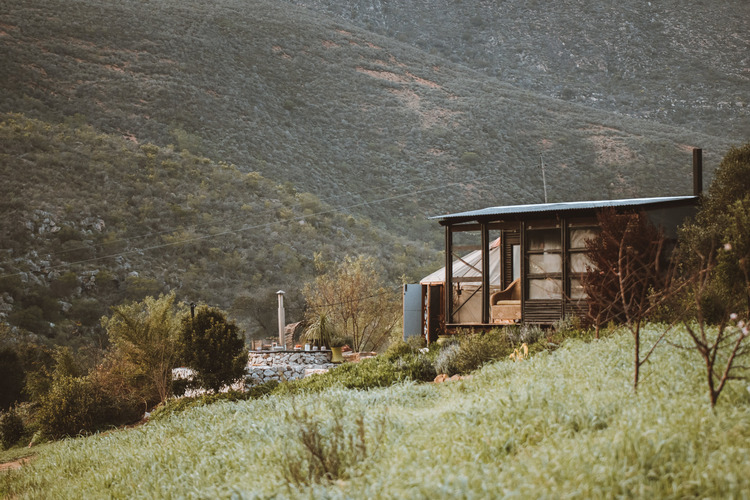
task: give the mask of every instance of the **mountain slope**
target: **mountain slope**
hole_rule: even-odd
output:
[[[466,2],[450,0],[394,0],[388,1],[288,0],[342,19],[476,69],[519,87],[593,107],[743,140],[750,135],[750,112],[747,89],[750,84],[750,3],[744,0],[709,2],[698,0],[669,0],[654,2],[635,0],[617,0],[536,2],[524,0],[506,0],[499,2]]]
[[[361,207],[359,211],[392,229],[431,240],[435,228],[423,216],[492,204],[541,201],[543,188],[538,167],[540,152],[547,165],[552,200],[633,195],[689,193],[689,146],[703,146],[710,171],[732,140],[593,110],[517,89],[485,75],[355,27],[280,2],[223,0],[209,4],[192,1],[138,2],[7,0],[2,18],[4,110],[55,120],[77,114],[97,129],[163,145],[170,144],[235,164],[243,171],[253,171],[347,205],[446,185],[440,196],[414,196],[405,201]]]
[[[125,1],[89,0],[3,0],[0,16],[0,85],[2,196],[2,312],[14,316],[14,323],[45,332],[72,331],[59,322],[81,320],[91,327],[109,303],[178,288],[182,296],[238,310],[251,328],[268,329],[268,300],[281,286],[298,295],[300,284],[311,275],[314,251],[333,259],[349,252],[379,256],[392,283],[403,273],[414,279],[434,260],[443,232],[424,216],[497,204],[542,202],[544,188],[538,163],[544,160],[550,201],[690,193],[690,147],[706,149],[706,179],[735,139],[598,110],[525,90],[445,58],[301,7],[268,0],[218,0],[209,4],[192,0]],[[323,212],[316,224],[301,218]]]
[[[58,336],[64,341],[95,329],[110,305],[174,289],[179,299],[216,305],[229,310],[249,333],[275,333],[275,293],[279,288],[287,290],[289,319],[301,320],[304,303],[300,293],[303,284],[313,278],[315,254],[329,261],[346,254],[370,254],[384,263],[383,280],[397,288],[401,274],[415,280],[428,271],[422,266],[437,265],[435,251],[371,226],[369,220],[342,215],[313,196],[273,182],[255,172],[241,173],[235,166],[149,144],[140,145],[73,124],[51,124],[17,115],[0,115],[0,172],[4,180],[0,187],[0,241],[0,318],[39,334]]]

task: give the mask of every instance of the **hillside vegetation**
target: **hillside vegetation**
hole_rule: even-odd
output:
[[[68,498],[121,496],[131,498],[269,498],[488,498],[597,497],[716,498],[742,497],[750,492],[746,460],[750,438],[750,396],[744,382],[732,382],[720,404],[712,411],[706,397],[700,359],[696,352],[663,345],[655,351],[636,396],[632,391],[630,358],[633,341],[625,332],[590,344],[572,340],[553,353],[542,353],[522,362],[502,361],[485,367],[469,380],[440,384],[406,384],[366,391],[334,389],[319,393],[219,404],[199,408],[133,429],[64,441],[44,450],[32,463],[1,478],[0,492],[15,498]],[[333,475],[324,475],[308,456],[304,442],[316,450],[326,450],[329,463],[342,462]],[[652,325],[647,334],[651,342],[660,331]]]
[[[298,192],[290,185],[279,185],[256,172],[242,172],[233,165],[149,144],[138,144],[73,123],[52,124],[18,115],[1,114],[0,119],[0,167],[5,181],[0,186],[2,252],[0,256],[0,306],[11,324],[51,336],[74,337],[96,327],[110,305],[174,289],[182,300],[214,304],[229,310],[250,333],[275,331],[275,291],[289,289],[289,318],[302,318],[301,285],[314,276],[313,261],[317,252],[326,260],[344,254],[368,253],[390,263],[382,271],[387,282],[397,286],[402,273],[415,280],[431,264],[436,266],[436,252],[423,245],[417,245],[372,226],[368,220],[337,212],[313,195]]]
[[[291,182],[296,188],[342,205],[364,203],[356,210],[391,230],[429,240],[434,229],[423,216],[502,203],[538,202],[544,199],[538,157],[544,155],[552,200],[591,199],[615,196],[678,194],[689,192],[690,147],[704,147],[709,172],[733,142],[732,135],[700,127],[680,128],[602,111],[535,93],[400,42],[290,4],[262,0],[178,1],[139,2],[7,0],[2,15],[4,64],[1,69],[6,96],[0,109],[57,121],[76,114],[95,129],[162,146],[170,145],[235,165],[242,171],[256,171],[278,182]],[[392,203],[365,204],[394,194],[411,194]],[[421,189],[440,187],[440,196],[419,194]]]
[[[359,0],[287,0],[346,20],[371,31],[400,40],[449,61],[462,64],[521,88],[595,108],[653,120],[743,141],[750,132],[750,109],[748,100],[750,37],[748,30],[750,4],[744,0],[709,2],[698,0],[667,0],[649,3],[638,0],[561,0],[553,2],[518,0],[479,2],[455,0]]]
[[[544,160],[550,201],[691,193],[690,148],[704,147],[707,180],[725,152],[746,132],[743,115],[728,111],[725,127],[717,130],[714,122],[691,121],[688,127],[659,123],[663,119],[622,108],[594,109],[589,100],[566,102],[555,93],[523,84],[524,62],[506,76],[490,74],[463,55],[470,46],[481,47],[494,25],[523,52],[538,39],[517,37],[538,13],[548,13],[550,34],[559,32],[571,15],[585,23],[583,58],[596,48],[609,25],[597,27],[606,16],[576,16],[576,7],[565,2],[551,11],[539,3],[500,12],[488,4],[443,6],[446,14],[463,10],[438,30],[436,7],[415,3],[425,14],[419,17],[403,2],[355,4],[345,20],[336,4],[308,3],[317,10],[269,0],[173,0],[112,2],[104,0],[4,0],[0,11],[1,171],[3,175],[0,269],[0,313],[14,325],[47,335],[76,335],[80,328],[94,327],[107,305],[176,288],[181,298],[227,307],[250,330],[274,332],[273,293],[283,287],[290,295],[290,319],[299,319],[301,283],[312,277],[312,256],[317,251],[330,260],[357,253],[377,256],[394,287],[401,275],[414,280],[434,268],[443,232],[425,216],[498,204],[540,202],[544,193],[539,162]],[[745,46],[746,36],[732,20],[699,55],[714,59],[723,83],[706,99],[732,99],[745,64],[730,53]],[[444,48],[428,44],[430,31],[414,24],[418,40],[368,21],[382,15],[389,26],[397,12],[402,22],[421,19],[445,36]],[[471,23],[470,37],[457,40],[452,22]],[[714,82],[716,76],[705,67],[695,67],[695,80]],[[659,42],[640,29],[639,47]],[[631,71],[613,56],[612,73]],[[633,68],[651,60],[635,50]],[[557,53],[540,51],[535,57],[565,59]],[[637,11],[627,7],[614,24]],[[564,77],[585,87],[586,78]]]

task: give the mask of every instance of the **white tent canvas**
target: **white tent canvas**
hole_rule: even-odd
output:
[[[482,266],[481,257],[481,250],[476,250],[458,259],[454,260],[453,265],[453,277],[481,277],[481,270]],[[500,239],[498,238],[491,243],[489,255],[490,259],[490,284],[500,286],[500,270],[501,266],[500,251]],[[420,280],[420,284],[436,284],[445,282],[445,266]]]
[[[461,283],[460,287],[456,282],[451,290],[454,302],[454,321],[464,324],[481,323],[481,293],[477,293],[482,287],[477,283]],[[453,261],[453,277],[474,277],[478,278],[482,276],[482,254],[481,250],[476,250]],[[500,290],[500,271],[501,267],[500,250],[500,238],[491,242],[489,255],[490,261],[490,277],[491,293]],[[445,268],[443,267],[427,276],[419,282],[423,285],[430,285],[443,284],[445,280]]]

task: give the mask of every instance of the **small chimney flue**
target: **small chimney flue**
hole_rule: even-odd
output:
[[[279,345],[282,346],[282,349],[286,349],[285,342],[285,317],[284,300],[284,296],[285,292],[282,290],[277,291],[278,303],[278,329]]]
[[[693,192],[694,196],[699,196],[702,194],[703,186],[703,172],[702,149],[694,148],[693,151]]]

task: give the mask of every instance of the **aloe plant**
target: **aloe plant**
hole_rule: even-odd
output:
[[[332,338],[336,337],[336,332],[334,326],[328,319],[326,313],[321,313],[318,317],[304,332],[304,338],[313,345],[323,346],[327,345],[330,346]]]

